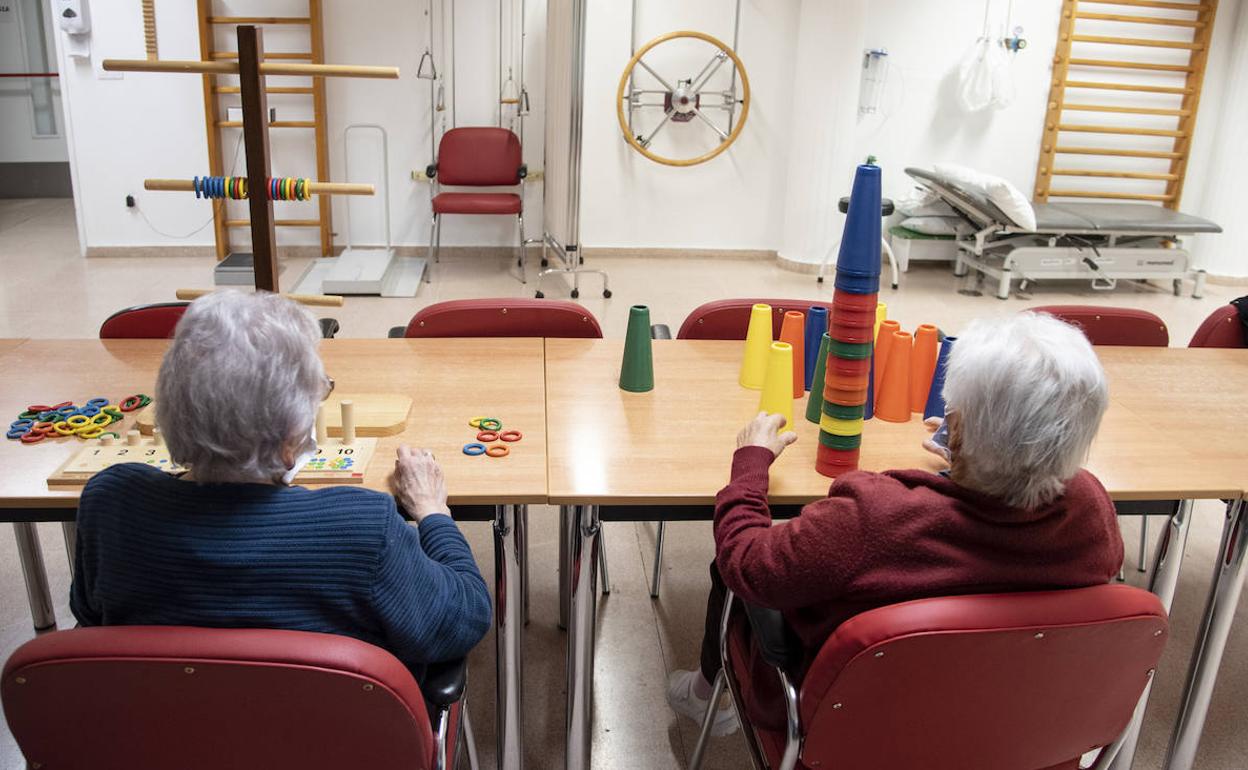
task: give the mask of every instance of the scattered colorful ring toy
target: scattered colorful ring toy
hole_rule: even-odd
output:
[[[45,433],[30,431],[20,436],[20,441],[24,444],[32,444],[41,441],[45,438]]]
[[[139,408],[142,404],[142,395],[133,395],[124,399],[119,406],[121,412],[130,412]]]
[[[81,429],[76,433],[80,438],[87,439],[93,439],[98,438],[105,433],[102,428],[97,426],[90,426],[87,428]]]
[[[481,421],[488,418],[482,417],[474,417],[468,423],[469,427],[476,428],[480,429],[481,425]]]
[[[502,428],[502,424],[500,420],[496,418],[482,418],[480,421],[479,426],[482,430],[493,431],[498,431]]]
[[[478,456],[487,453],[487,449],[483,444],[477,443],[470,443],[465,445],[462,450],[465,455],[474,456]]]
[[[22,428],[18,429],[10,429],[6,434],[6,438],[12,440],[20,439],[29,433],[28,429]]]
[[[32,405],[27,407],[28,413],[39,413],[49,411],[53,409],[53,407],[45,405]]]
[[[507,456],[510,452],[510,448],[504,445],[495,445],[487,448],[486,451],[486,455],[493,458],[497,458]]]
[[[96,398],[90,399],[85,403],[85,407],[87,407],[99,409],[109,404],[109,399],[100,397],[102,398]]]
[[[499,439],[504,442],[515,442],[519,441],[523,438],[523,434],[519,430],[509,429],[498,434]]]
[[[25,418],[19,418],[19,419],[11,423],[9,427],[10,430],[15,430],[19,429],[26,430],[30,428],[34,423],[33,419]]]
[[[51,437],[53,430],[57,435],[64,436],[69,436],[75,434],[75,428],[65,421],[59,421],[52,424],[52,430],[44,432]]]
[[[71,426],[76,427],[80,427],[91,424],[92,421],[91,416],[77,415],[73,415],[64,420]]]
[[[479,442],[491,442],[499,440],[500,436],[497,431],[487,430],[482,430],[477,434],[476,439]]]

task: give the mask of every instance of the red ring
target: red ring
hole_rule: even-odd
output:
[[[119,407],[120,411],[125,412],[130,412],[139,408],[142,404],[142,398],[138,395],[132,395],[122,401]]]
[[[479,442],[492,442],[499,439],[499,433],[496,431],[483,430],[477,434],[476,439]]]
[[[515,442],[522,439],[523,435],[520,431],[509,429],[501,432],[498,437],[501,441],[508,442]]]
[[[30,431],[20,437],[20,441],[24,444],[32,444],[41,441],[45,438],[45,434],[41,432],[37,433],[33,431]]]
[[[27,408],[27,411],[38,412],[42,412],[53,411],[53,407],[42,405],[32,405]]]
[[[74,405],[72,401],[65,401],[51,407],[48,411],[54,410],[58,410],[64,407],[70,406]]]
[[[494,445],[486,448],[486,454],[489,456],[494,458],[507,456],[510,452],[509,447],[501,445]]]

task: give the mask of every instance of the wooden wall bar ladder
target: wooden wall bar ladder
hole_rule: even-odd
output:
[[[1176,210],[1181,200],[1218,0],[1063,0],[1033,197],[1040,202],[1053,198],[1095,198],[1157,202]],[[1067,156],[1145,159],[1154,166],[1097,168],[1076,164]],[[1099,103],[1087,94],[1144,94],[1153,99],[1173,99],[1176,103],[1120,104]],[[1112,186],[1080,187],[1077,182],[1054,184],[1054,178],[1118,180],[1128,186],[1116,190]],[[1106,47],[1144,50],[1141,54],[1119,59],[1081,54]],[[1101,5],[1151,10],[1131,13],[1101,12]],[[1175,30],[1190,30],[1191,40],[1173,34]],[[1158,147],[1157,138],[1172,140],[1168,148]],[[1156,182],[1156,189],[1141,189],[1140,182]],[[1099,139],[1089,142],[1077,138],[1091,133]],[[1159,124],[1158,118],[1174,118],[1170,125]],[[1171,36],[1163,39],[1152,35],[1168,30]],[[1068,102],[1068,90],[1081,95]],[[1176,60],[1175,53],[1185,53],[1186,61]],[[1155,162],[1169,161],[1164,171]],[[1076,45],[1080,55],[1071,54]],[[1175,82],[1158,82],[1168,77]]]

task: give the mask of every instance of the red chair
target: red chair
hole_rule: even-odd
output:
[[[1189,347],[1240,348],[1246,347],[1244,327],[1240,319],[1237,308],[1233,305],[1228,304],[1220,307],[1208,316],[1197,330],[1189,343]]]
[[[773,312],[773,338],[778,338],[785,312],[792,310],[805,311],[811,306],[825,307],[831,312],[832,303],[821,301],[803,301],[788,299],[755,299],[744,298],[712,301],[699,306],[692,311],[683,322],[677,334],[677,339],[724,340],[745,340],[752,306],[758,303],[770,304]]]
[[[1033,307],[1027,310],[1050,314],[1080,328],[1093,345],[1108,346],[1155,346],[1164,347],[1169,345],[1169,335],[1164,321],[1153,313],[1137,309],[1084,305],[1052,305]]]
[[[1125,729],[1159,660],[1166,640],[1169,621],[1158,597],[1146,591],[1120,584],[1069,590],[929,598],[869,610],[846,621],[826,641],[800,682],[795,679],[792,647],[775,636],[779,612],[746,607],[729,596],[721,628],[721,653],[724,665],[710,701],[714,709],[726,679],[757,768],[784,770],[813,767],[946,770],[974,768],[1021,770],[1077,768],[1080,756],[1094,748],[1111,746]],[[785,727],[778,730],[759,726],[753,716],[766,707],[750,698],[760,683],[749,677],[752,644],[762,651],[765,675],[777,677],[784,697],[778,713],[763,713]],[[691,768],[698,769],[714,714],[708,713]],[[1117,749],[1102,752],[1095,767],[1106,767]]]
[[[190,302],[170,302],[136,306],[118,311],[105,320],[99,330],[99,339],[168,339],[173,337],[178,323]]]
[[[401,770],[452,767],[461,742],[468,745],[469,762],[476,767],[467,712],[463,707],[464,664],[430,668],[423,691],[400,661],[382,649],[349,637],[299,631],[148,626],[114,626],[76,629],[45,634],[19,647],[5,665],[0,690],[7,722],[30,767],[118,770],[133,768],[178,768],[184,770],[252,767],[270,770],[337,770],[354,767]],[[437,709],[432,725],[426,707],[427,700]]]
[[[430,250],[433,263],[439,260],[441,216],[445,214],[458,215],[498,215],[515,216],[517,220],[519,252],[518,263],[521,270],[521,282],[525,282],[526,259],[524,243],[523,208],[523,185],[527,171],[518,137],[508,129],[492,127],[468,127],[451,129],[444,134],[439,144],[437,162],[427,167],[426,172],[431,182],[432,220]],[[519,192],[439,192],[439,184],[474,188],[519,186]],[[427,270],[426,281],[430,280]]]

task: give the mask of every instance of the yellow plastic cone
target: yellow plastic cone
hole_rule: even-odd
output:
[[[772,342],[772,309],[770,305],[761,303],[754,305],[751,311],[745,344],[745,352],[740,371],[739,381],[742,387],[758,390],[763,387],[767,367],[769,346]]]
[[[878,341],[879,335],[879,330],[882,323],[887,317],[887,304],[883,302],[877,302],[876,317],[873,332],[873,339]]]
[[[784,416],[786,426],[793,427],[793,350],[791,344],[780,342],[772,342],[768,354],[766,372],[759,405],[759,411]]]

